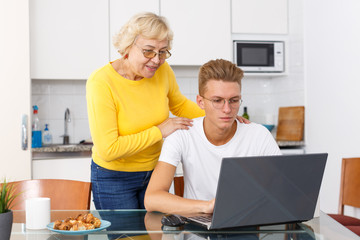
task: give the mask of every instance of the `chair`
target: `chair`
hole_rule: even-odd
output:
[[[184,180],[182,176],[180,177],[174,177],[174,189],[175,195],[182,197],[183,197],[184,191]]]
[[[344,215],[344,207],[345,205],[354,207],[359,208],[360,206],[360,158],[343,158],[342,161],[341,175],[340,194],[338,214],[327,214],[331,217],[355,233],[360,236],[360,219]]]
[[[20,193],[16,199],[14,200],[12,210],[25,210],[25,201],[27,198],[42,197],[49,197],[51,200],[51,210],[90,210],[91,187],[91,183],[79,181],[58,179],[38,179],[34,180],[26,180],[13,182],[9,182],[9,185],[14,184],[15,194]]]

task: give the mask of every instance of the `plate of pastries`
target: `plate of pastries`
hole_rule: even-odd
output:
[[[67,235],[82,235],[89,234],[95,232],[100,231],[112,225],[111,224],[110,222],[105,220],[101,220],[90,213],[86,213],[88,214],[79,214],[78,216],[74,217],[70,217],[64,220],[57,220],[54,222],[48,224],[47,227],[51,231]]]

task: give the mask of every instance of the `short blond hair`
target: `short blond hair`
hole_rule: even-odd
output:
[[[168,50],[171,49],[173,37],[173,33],[169,26],[165,17],[159,16],[153,13],[149,12],[145,12],[134,15],[120,30],[119,33],[113,36],[113,44],[114,46],[122,56],[126,55],[129,51],[129,49],[134,43],[137,37],[141,35],[143,37],[149,39],[155,39],[161,41],[167,38],[168,42]]]
[[[200,67],[198,78],[199,82],[199,94],[203,97],[206,90],[206,85],[209,80],[219,80],[227,82],[237,82],[241,88],[241,81],[243,77],[243,72],[241,69],[231,62],[223,59],[217,59],[215,60],[211,60]]]

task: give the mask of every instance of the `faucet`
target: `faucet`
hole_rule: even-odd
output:
[[[64,123],[64,127],[63,144],[65,145],[69,144],[68,126],[68,123],[71,122],[70,113],[70,111],[67,107],[65,111]]]

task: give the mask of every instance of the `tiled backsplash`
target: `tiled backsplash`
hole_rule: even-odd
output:
[[[66,107],[70,109],[71,122],[68,129],[70,137],[70,143],[77,143],[82,140],[90,138],[90,134],[87,116],[86,99],[85,80],[32,80],[32,105],[38,105],[40,122],[43,130],[45,123],[49,123],[49,128],[53,137],[53,143],[62,143],[61,135],[64,135],[64,116]],[[271,121],[276,124],[277,120],[278,108],[282,106],[295,106],[304,105],[304,83],[302,71],[298,71],[299,66],[290,64],[289,75],[278,77],[245,77],[242,82],[242,97],[244,102],[239,112],[240,116],[243,111],[243,106],[247,106],[251,121],[262,123],[266,123],[266,121]],[[172,68],[174,69],[181,92],[191,100],[196,102],[196,96],[198,92],[198,87],[197,76],[199,67],[184,67],[177,66]]]
[[[61,136],[64,134],[64,117],[66,108],[69,108],[71,121],[68,125],[68,133],[70,137],[70,143],[78,143],[82,140],[89,139],[90,135],[88,121],[87,117],[85,80],[32,80],[32,105],[38,105],[39,109],[38,115],[39,113],[40,124],[43,130],[46,122],[48,123],[50,132],[52,133],[53,143],[62,143],[63,140]]]

